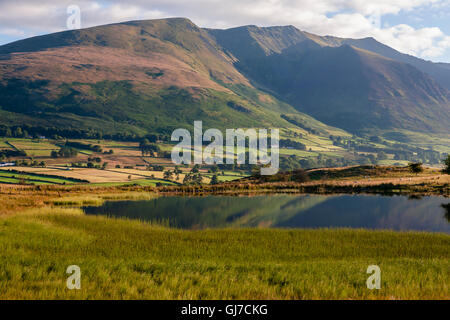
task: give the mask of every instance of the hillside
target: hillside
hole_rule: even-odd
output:
[[[46,134],[57,131],[63,135],[82,136],[87,132],[98,132],[104,134],[140,136],[150,133],[168,134],[177,127],[192,127],[193,120],[203,120],[206,127],[228,128],[237,127],[250,127],[311,128],[310,123],[321,130],[323,137],[336,132],[334,126],[359,134],[371,131],[407,130],[422,133],[448,133],[450,118],[450,95],[438,76],[425,73],[415,66],[386,56],[393,53],[366,39],[357,40],[318,36],[299,30],[292,26],[263,28],[251,26],[222,30],[201,29],[187,19],[176,18],[148,21],[134,21],[46,35],[15,42],[0,47],[0,125],[11,127],[26,125]],[[432,64],[446,75],[450,72],[446,64]],[[292,118],[305,119],[306,123],[294,124]],[[308,117],[312,116],[328,125]]]
[[[229,55],[237,58],[236,67],[259,87],[267,90],[282,100],[328,124],[357,133],[365,132],[369,127],[385,130],[394,128],[425,132],[437,132],[448,133],[448,124],[450,120],[450,92],[430,75],[421,71],[412,64],[404,63],[403,55],[397,60],[392,59],[393,53],[387,57],[380,54],[384,50],[369,51],[370,48],[381,48],[374,45],[370,46],[367,40],[355,40],[330,37],[319,37],[300,31],[292,26],[261,28],[254,26],[249,26],[225,30],[208,30]],[[450,72],[443,67],[435,66],[440,70],[445,70],[444,74],[450,76]],[[390,48],[387,53],[395,52]],[[415,58],[416,62],[422,60]]]
[[[342,43],[348,44],[356,47],[376,53],[388,58],[401,62],[408,63],[421,71],[428,74],[442,86],[448,90],[450,90],[450,64],[442,63],[435,63],[428,61],[409,55],[401,53],[377,41],[373,38],[367,38],[363,39],[343,39]]]
[[[160,20],[124,23],[81,30],[69,31],[28,39],[0,47],[1,61],[0,94],[1,124],[10,125],[52,126],[79,129],[101,129],[104,133],[131,132],[140,135],[150,132],[166,133],[178,127],[192,127],[194,120],[203,120],[206,126],[228,128],[237,126],[248,127],[285,127],[289,125],[278,113],[298,113],[294,109],[253,88],[245,77],[236,70],[230,58],[220,50],[206,32],[185,19]],[[246,94],[232,92],[231,87],[240,92],[245,90]]]

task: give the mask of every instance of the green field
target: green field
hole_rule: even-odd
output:
[[[8,138],[4,138],[0,143],[0,148],[3,148],[3,145],[6,145],[6,147],[11,148],[10,145],[12,145],[16,149],[25,151],[28,156],[37,157],[50,157],[51,151],[60,149],[57,146],[49,141],[39,140],[40,141],[30,139]],[[9,142],[10,146],[5,142]]]
[[[441,234],[386,232],[355,230],[220,230],[184,231],[155,226],[135,221],[119,220],[84,215],[77,209],[43,209],[37,212],[24,215],[14,215],[0,220],[0,299],[256,299],[449,299],[450,269],[450,236]],[[67,290],[66,285],[66,268],[70,265],[78,265],[82,271],[81,290]],[[366,286],[368,265],[378,265],[382,272],[381,290],[369,290]]]
[[[6,143],[5,141],[0,139],[0,149],[11,149],[11,146]]]
[[[23,173],[11,172],[0,170],[0,183],[13,184],[18,184],[24,182],[27,184],[43,185],[56,184],[72,184],[76,183],[73,180],[61,178],[51,177],[43,175],[38,175],[32,174],[34,175]]]

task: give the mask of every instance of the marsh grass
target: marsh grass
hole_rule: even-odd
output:
[[[131,200],[150,200],[156,197],[156,193],[130,192],[126,192],[122,193],[110,193],[90,196],[82,195],[74,197],[68,196],[63,197],[49,200],[45,201],[46,204],[57,206],[100,206],[106,201]]]
[[[442,234],[389,232],[356,230],[269,230],[265,229],[188,231],[171,229],[142,222],[83,215],[79,209],[45,208],[29,211],[27,215],[17,214],[0,220],[0,299],[230,299],[449,299],[450,236]],[[82,271],[82,290],[66,290],[66,267],[74,264],[80,266]],[[367,267],[372,264],[379,265],[382,271],[382,289],[373,291],[366,289]]]
[[[0,217],[18,213],[27,210],[52,206],[95,206],[103,204],[104,201],[125,200],[150,200],[157,196],[156,189],[149,187],[99,187],[77,186],[39,186],[35,187],[27,186],[0,186]]]

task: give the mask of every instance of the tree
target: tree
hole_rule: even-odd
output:
[[[178,167],[180,166],[175,166],[174,173],[177,174],[181,174],[182,172],[182,170]]]
[[[17,127],[15,130],[13,135],[15,136],[13,137],[21,137],[23,136],[23,132],[21,127]]]
[[[448,222],[450,222],[450,203],[446,204],[443,204],[441,205],[444,210],[445,210],[445,215],[444,215]]]
[[[101,147],[102,146],[97,145],[93,145],[95,146],[92,146],[92,151],[96,152],[97,153],[101,153],[103,151]]]
[[[150,143],[150,141],[148,139],[144,139],[140,142],[139,147],[140,151],[141,149],[142,155],[143,156],[147,153],[146,150],[147,152],[147,147]]]
[[[447,174],[450,174],[450,155],[448,155],[446,159],[445,158],[443,162],[445,166],[443,172]]]
[[[408,167],[410,172],[413,173],[417,174],[422,172],[424,171],[423,166],[423,164],[419,162],[415,163],[409,163]]]
[[[306,171],[305,171],[302,169],[297,169],[292,172],[292,180],[296,182],[306,182],[310,180],[309,176]]]
[[[172,171],[168,170],[169,171],[165,171],[164,174],[164,179],[169,180],[171,179],[173,174]]]
[[[193,181],[197,184],[202,184],[203,180],[203,179],[202,175],[198,173],[198,174],[195,175],[193,180],[195,180]]]
[[[217,176],[216,174],[214,175],[213,176],[210,182],[211,185],[215,185],[219,183],[219,181]]]
[[[148,136],[148,141],[152,143],[156,143],[158,139],[159,138],[155,135],[153,134]]]

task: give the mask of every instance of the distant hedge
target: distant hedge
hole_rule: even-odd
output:
[[[70,177],[66,177],[57,175],[43,174],[39,173],[39,174],[28,172],[19,171],[19,170],[10,169],[6,171],[19,174],[25,174],[31,176],[40,177],[44,177],[53,178],[62,179],[74,182],[85,183],[91,183],[87,180],[74,178]]]

